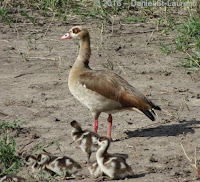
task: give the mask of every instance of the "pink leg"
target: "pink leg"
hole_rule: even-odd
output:
[[[94,120],[93,129],[96,134],[98,130],[98,120],[96,119]]]
[[[108,124],[107,136],[111,141],[112,139],[111,140],[111,135],[112,121],[112,116],[110,113],[109,116],[107,120]]]

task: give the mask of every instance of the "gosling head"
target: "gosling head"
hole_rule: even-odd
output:
[[[40,154],[38,154],[37,160],[39,165],[43,165],[48,163],[51,159],[50,155],[42,153]]]
[[[36,157],[31,155],[27,155],[24,160],[24,162],[28,165],[32,165],[37,163],[37,158]]]
[[[70,123],[71,125],[76,131],[80,131],[81,133],[82,129],[80,125],[77,121],[74,120]]]
[[[100,137],[98,140],[98,145],[102,147],[109,147],[110,143],[110,140],[106,137],[102,136],[104,137]]]

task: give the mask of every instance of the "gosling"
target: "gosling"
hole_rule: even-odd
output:
[[[87,130],[83,130],[78,122],[74,120],[74,121],[71,122],[71,126],[73,127],[71,134],[72,138],[80,147],[82,151],[86,154],[87,154],[88,164],[90,163],[90,159],[91,153],[95,152],[97,151],[99,147],[97,142],[99,137],[100,137],[99,135],[91,131]]]
[[[37,159],[39,164],[41,165],[43,170],[48,170],[53,172],[59,175],[67,177],[71,177],[71,176],[76,174],[78,171],[82,169],[82,167],[75,161],[73,159],[66,156],[56,157],[58,156],[49,156],[51,155],[44,153],[40,153],[42,154],[39,154]]]
[[[122,157],[116,155],[110,154],[107,151],[109,147],[110,143],[109,139],[106,137],[100,137],[98,140],[98,144],[100,147],[97,152],[96,154],[97,162],[104,174],[105,174],[111,179],[124,179],[124,178],[132,176],[134,174],[130,166],[126,163],[126,159]]]

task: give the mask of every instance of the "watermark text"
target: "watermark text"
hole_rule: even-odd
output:
[[[195,0],[191,1],[192,0],[188,1],[182,2],[184,1],[168,0],[167,1],[161,0],[154,0],[150,1],[146,0],[133,0],[125,2],[121,0],[103,0],[102,2],[102,6],[106,8],[107,7],[123,7],[127,6],[136,7],[150,7],[154,6],[161,7],[165,6],[170,7],[196,7]],[[94,6],[100,6],[100,0],[94,0]]]

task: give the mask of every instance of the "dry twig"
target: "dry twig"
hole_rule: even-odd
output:
[[[101,33],[101,49],[102,47],[103,37],[102,33],[103,35],[104,28],[104,24],[102,22]]]
[[[117,62],[118,66],[125,75],[127,75],[123,68],[122,68]]]
[[[194,164],[192,164],[192,160],[187,154],[184,148],[182,143],[180,143],[180,144],[185,156],[186,156],[187,160],[189,161],[191,166],[196,169],[199,175],[200,175],[200,169],[198,169],[196,159],[196,146],[195,149],[195,155],[194,160],[195,158]]]
[[[27,146],[34,142],[32,139],[31,141],[24,145],[19,149],[15,152],[20,156],[22,156],[24,151],[23,149]]]
[[[147,46],[149,44],[153,35],[155,31],[156,30],[153,30],[148,40],[147,41]]]
[[[45,37],[53,21],[55,17],[55,13],[54,13],[50,23],[48,27],[47,28],[47,29],[44,34],[44,38]]]
[[[199,67],[200,67],[200,65],[197,60],[195,60],[187,51],[186,53],[190,58],[194,60],[195,64]]]
[[[126,143],[126,146],[129,148],[133,148],[133,146],[129,145]]]
[[[34,73],[23,73],[21,74],[20,74],[14,77],[15,78],[17,78],[25,75],[32,74]]]
[[[15,23],[14,26],[14,27],[17,34],[17,38],[19,41],[19,33]]]
[[[9,134],[9,132],[10,134],[9,129],[6,129],[6,133],[7,137],[6,144],[8,145],[10,143],[10,139]]]
[[[56,59],[57,58],[53,58],[39,57],[28,57],[26,58],[28,61],[35,60],[50,60],[55,61]]]
[[[58,70],[59,73],[61,73],[61,66],[62,60],[60,56],[59,57]]]
[[[166,72],[165,68],[162,66],[160,62],[156,60],[156,61],[160,66],[163,70],[165,72]]]

